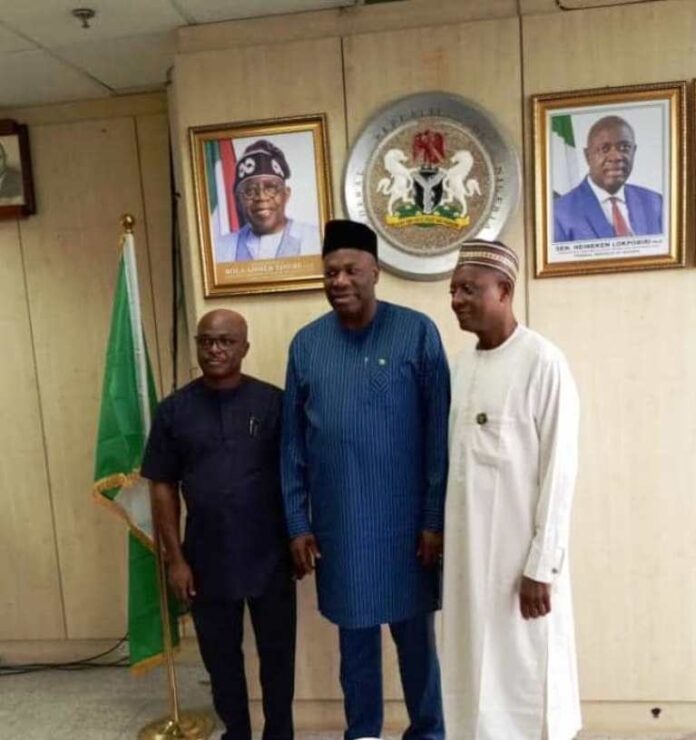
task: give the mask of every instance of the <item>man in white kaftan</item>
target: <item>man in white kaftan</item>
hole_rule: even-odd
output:
[[[517,255],[503,244],[478,241],[463,244],[451,284],[452,306],[462,328],[479,336],[476,347],[463,352],[453,368],[450,422],[450,464],[446,509],[444,573],[443,689],[448,739],[458,740],[571,740],[581,728],[572,606],[567,553],[571,506],[576,471],[579,410],[576,388],[563,354],[551,342],[517,323],[511,310],[517,267]]]

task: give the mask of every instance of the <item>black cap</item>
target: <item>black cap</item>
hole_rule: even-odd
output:
[[[261,139],[246,147],[237,166],[237,185],[249,178],[264,175],[276,176],[283,180],[287,180],[290,176],[290,169],[282,151],[269,140]]]
[[[325,226],[324,239],[322,249],[322,256],[341,249],[355,249],[368,252],[377,260],[377,235],[368,225],[350,220],[334,219],[327,222]]]

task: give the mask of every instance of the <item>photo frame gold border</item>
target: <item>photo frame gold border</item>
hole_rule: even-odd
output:
[[[688,197],[690,164],[689,160],[690,122],[687,114],[689,87],[686,81],[669,82],[571,91],[534,95],[531,99],[532,109],[535,211],[534,215],[535,265],[535,276],[539,278],[685,267],[687,228],[690,210]],[[548,236],[547,232],[549,184],[547,165],[547,113],[556,109],[597,105],[629,103],[643,100],[667,100],[670,104],[670,211],[669,254],[656,256],[602,259],[552,264],[548,260]]]
[[[319,228],[321,234],[324,225],[332,216],[333,208],[327,116],[323,113],[284,118],[224,123],[189,128],[189,144],[192,168],[199,249],[206,298],[226,296],[314,290],[323,287],[323,278],[320,255],[312,263],[312,269],[308,269],[307,274],[287,276],[277,276],[270,279],[218,284],[216,280],[212,240],[210,230],[208,192],[205,179],[205,159],[203,143],[209,140],[232,138],[260,137],[297,132],[311,131],[314,139],[315,167],[319,212]]]

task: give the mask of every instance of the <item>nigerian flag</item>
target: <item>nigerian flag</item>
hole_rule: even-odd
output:
[[[133,234],[124,235],[106,356],[96,451],[94,495],[129,524],[128,547],[128,633],[131,668],[137,671],[162,660],[164,643],[148,484],[138,474],[153,412],[157,404],[155,387],[142,328]],[[178,643],[176,614],[170,600],[170,609],[173,644]]]
[[[206,175],[209,210],[213,232],[223,236],[233,231],[238,231],[244,222],[237,208],[236,200],[234,196],[237,161],[232,142],[229,138],[220,140],[209,140],[204,142]]]
[[[550,153],[552,166],[552,181],[554,198],[563,195],[579,184],[581,179],[578,166],[578,156],[571,114],[558,114],[551,117]]]

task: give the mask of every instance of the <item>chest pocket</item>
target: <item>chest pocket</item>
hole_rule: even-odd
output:
[[[474,461],[480,464],[499,468],[507,461],[509,452],[505,443],[513,423],[512,418],[493,413],[481,412],[473,413],[468,425],[468,432],[470,436],[470,448]]]
[[[384,366],[377,366],[372,368],[369,374],[369,380],[370,392],[375,395],[385,394],[389,389],[392,382],[392,372],[390,367]]]
[[[379,406],[391,406],[397,403],[404,386],[410,382],[411,378],[410,365],[405,362],[393,364],[380,364],[378,359],[368,368],[368,387],[367,400],[368,404]]]
[[[229,436],[225,441],[226,447],[235,457],[237,467],[240,471],[253,472],[267,467],[271,468],[278,455],[278,440],[267,418],[263,418],[252,413],[240,415],[229,429]]]
[[[231,441],[247,443],[253,444],[266,441],[272,436],[272,431],[269,427],[268,420],[261,415],[250,412],[244,412],[225,417],[225,438]]]

